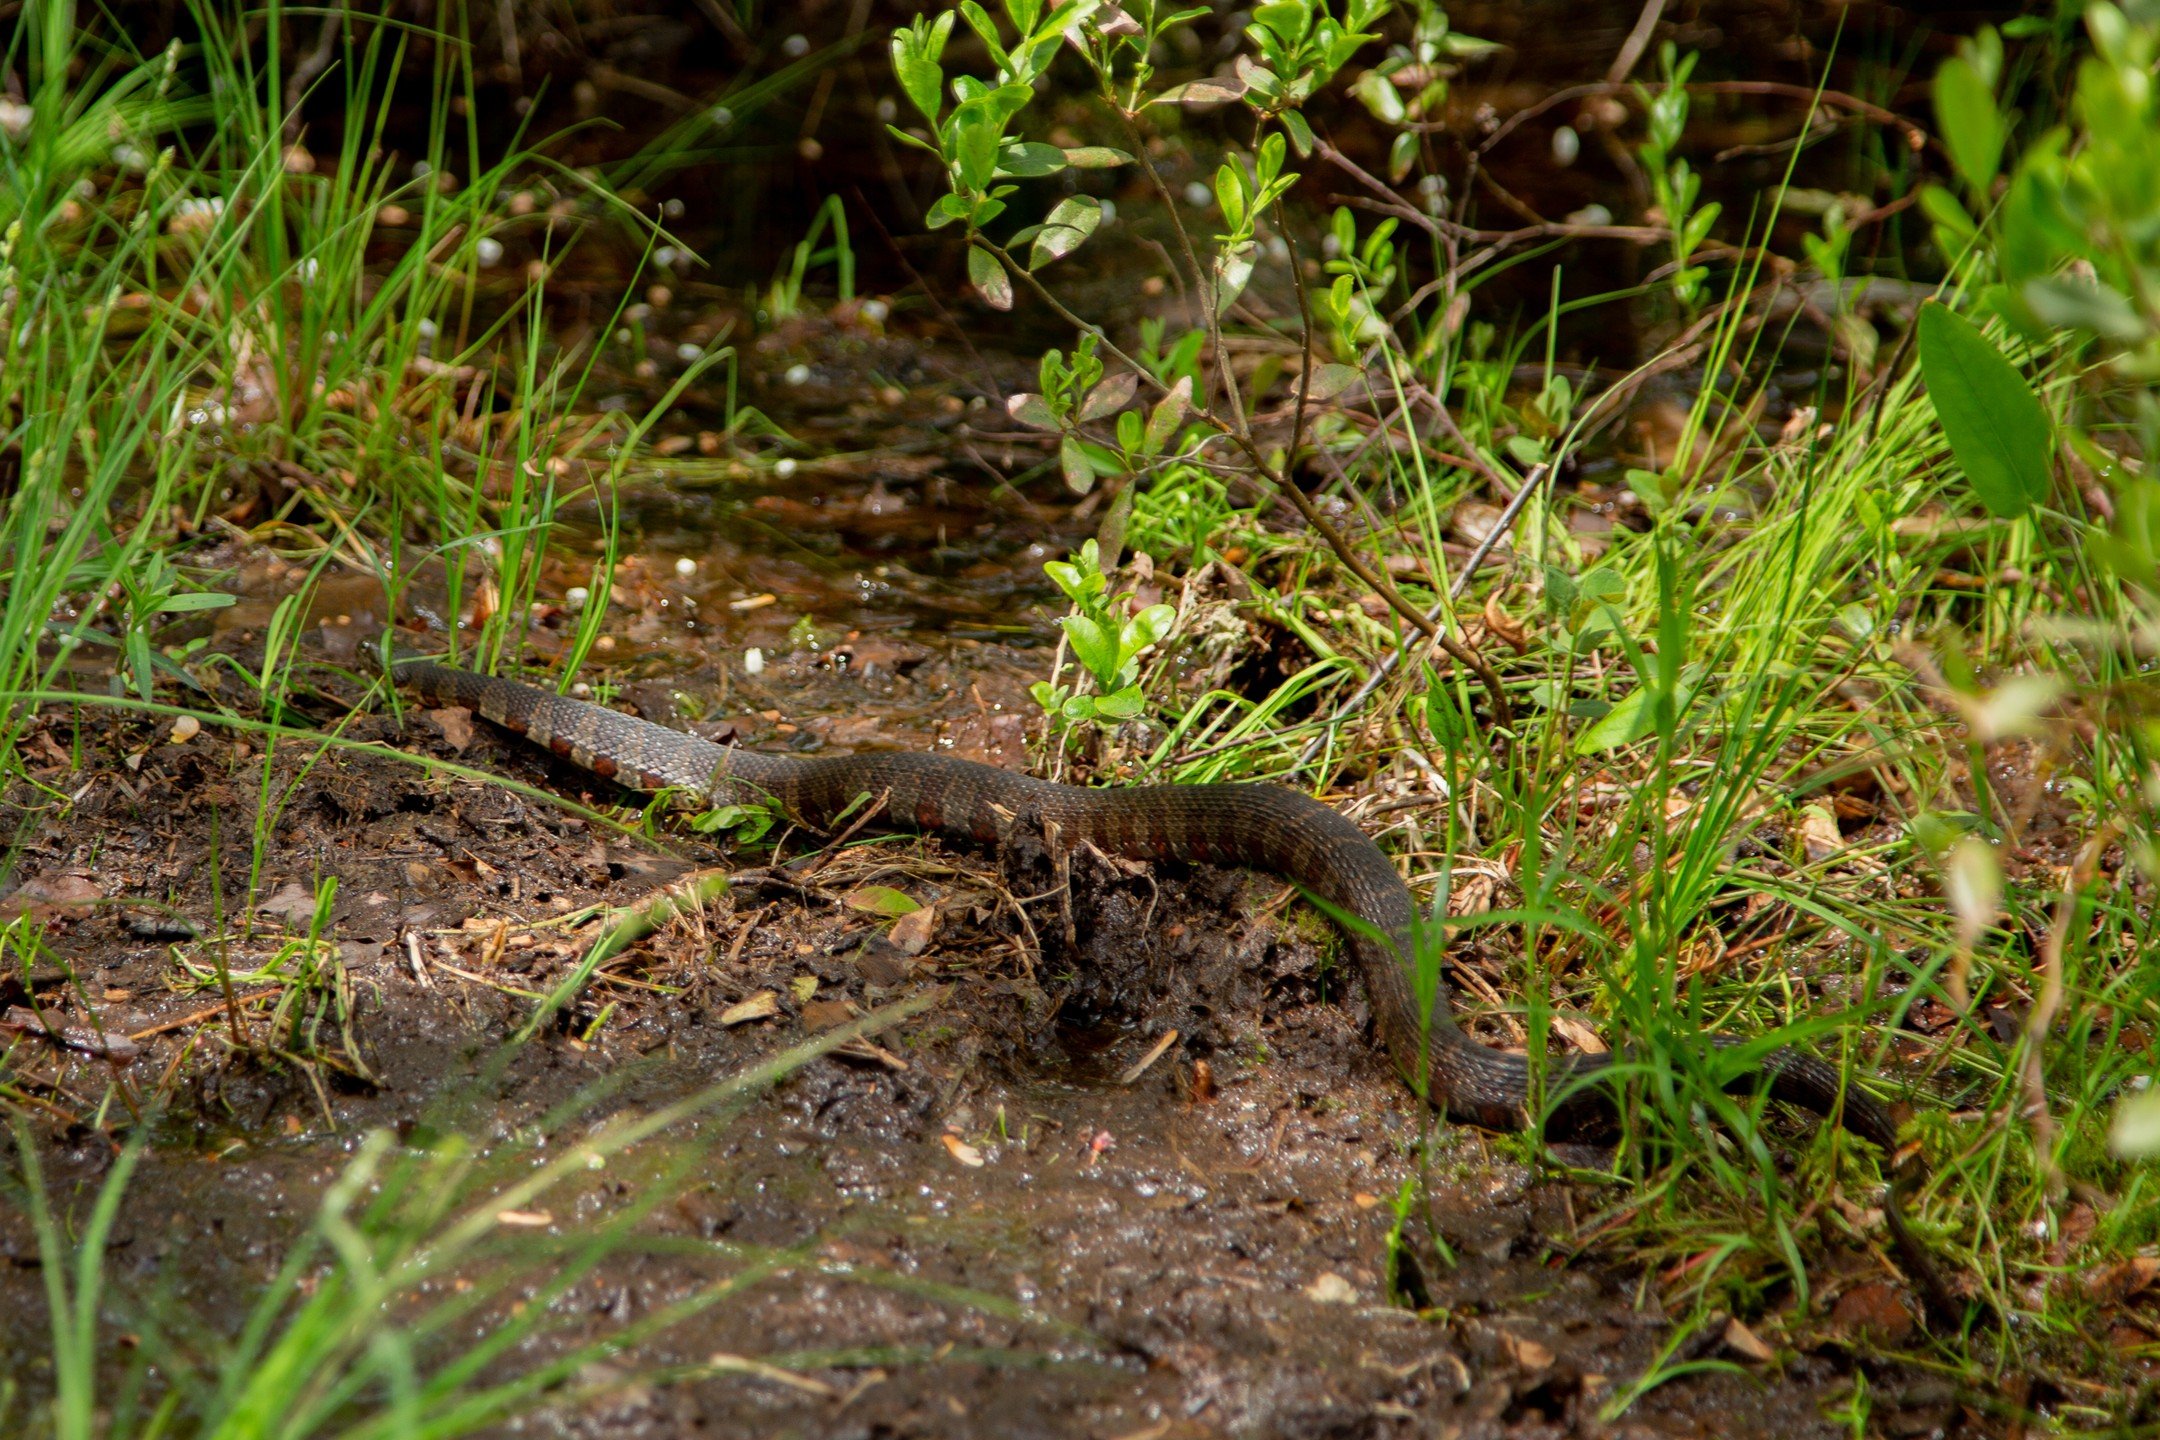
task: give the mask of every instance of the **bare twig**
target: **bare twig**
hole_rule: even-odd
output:
[[[1551,473],[1549,465],[1541,464],[1529,472],[1488,533],[1463,564],[1444,595],[1429,612],[1435,622],[1451,607],[1487,556],[1509,532],[1531,496]],[[1336,726],[1348,719],[1384,684],[1410,647],[1402,646],[1382,657],[1372,672],[1300,754],[1300,764],[1308,764],[1315,758]]]
[[[1645,51],[1663,12],[1666,0],[1647,0],[1635,25],[1621,47],[1606,75],[1606,84],[1616,86],[1626,81]]]

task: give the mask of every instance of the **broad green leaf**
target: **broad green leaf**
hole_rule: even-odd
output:
[[[1391,127],[1399,125],[1406,119],[1407,111],[1402,96],[1391,79],[1376,69],[1367,69],[1351,86],[1351,93],[1362,102],[1374,118]]]
[[[1150,412],[1144,436],[1143,452],[1150,456],[1159,455],[1182,424],[1190,406],[1193,384],[1191,376],[1183,376]]]
[[[235,595],[217,592],[189,592],[166,597],[157,607],[158,611],[165,613],[186,613],[228,607],[235,604],[238,599]]]
[[[1132,163],[1133,157],[1126,152],[1112,147],[1102,146],[1087,146],[1066,149],[1063,153],[1068,166],[1075,169],[1108,169]]]
[[[1656,710],[1651,689],[1646,686],[1638,686],[1580,734],[1572,747],[1579,757],[1620,749],[1648,737],[1656,727]]]
[[[1029,255],[1029,270],[1033,271],[1074,251],[1092,235],[1102,220],[1102,207],[1100,202],[1088,195],[1069,196],[1054,207],[1034,239]]]
[[[921,908],[920,904],[898,889],[881,885],[864,885],[845,895],[845,903],[852,909],[896,918],[912,913]]]
[[[1014,297],[1010,278],[997,258],[982,248],[971,246],[968,253],[968,267],[970,279],[985,303],[994,309],[1003,311],[1012,309]]]
[[[1097,698],[1093,705],[1098,714],[1117,720],[1127,720],[1135,718],[1144,712],[1145,702],[1141,690],[1137,685],[1126,687],[1114,693]]]
[[[2022,288],[2022,297],[2038,319],[2051,327],[2088,329],[2104,339],[2132,345],[2146,338],[2147,328],[2128,298],[2112,287],[2098,281],[2081,281],[2062,274],[2031,279]]]
[[[938,61],[954,23],[954,12],[947,10],[930,23],[919,17],[908,29],[896,31],[890,44],[895,72],[911,102],[935,125],[938,115],[943,76]]]
[[[1022,141],[1007,145],[1001,153],[997,172],[1000,177],[1034,178],[1057,173],[1065,169],[1068,163],[1066,152],[1057,147],[1039,142]]]
[[[1310,124],[1299,110],[1285,110],[1278,117],[1289,136],[1290,142],[1301,158],[1311,156],[1315,143],[1315,136]]]
[[[1330,363],[1317,367],[1311,374],[1307,387],[1309,398],[1316,400],[1330,400],[1343,393],[1363,378],[1363,371],[1354,365]]]
[[[1128,656],[1136,654],[1161,640],[1169,631],[1175,620],[1176,613],[1173,607],[1166,604],[1156,604],[1146,608],[1126,622],[1120,637],[1122,647]]]
[[[1116,673],[1120,664],[1116,639],[1101,622],[1088,615],[1069,615],[1061,621],[1075,658],[1100,682],[1107,683]]]
[[[1949,190],[1941,186],[1929,185],[1920,190],[1919,207],[1938,228],[1960,245],[1969,240],[1977,233],[1977,226],[1964,207]]]
[[[1984,196],[1999,169],[2007,129],[1988,84],[1972,64],[1960,56],[1946,61],[1937,73],[1933,93],[1937,121],[1956,170],[1974,194]]]
[[[2004,518],[2021,518],[2045,497],[2049,482],[2050,426],[2042,404],[2018,371],[1972,323],[1937,301],[1923,306],[1918,319],[1918,349],[1923,376],[1953,455],[1989,512]]]
[[[1241,166],[1233,160],[1222,163],[1215,175],[1214,186],[1217,198],[1227,229],[1233,232],[1242,229],[1246,217],[1247,205],[1246,181]]]
[[[964,196],[948,193],[938,197],[927,213],[925,223],[927,229],[935,230],[948,225],[965,221],[970,213],[970,203]]]

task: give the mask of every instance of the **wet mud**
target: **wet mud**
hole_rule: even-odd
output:
[[[1327,928],[1278,883],[1232,871],[1129,865],[1023,833],[994,856],[893,836],[832,848],[784,828],[744,855],[666,822],[625,834],[635,799],[458,711],[399,710],[365,688],[367,631],[388,609],[373,581],[333,573],[321,583],[292,715],[351,742],[336,750],[213,728],[178,740],[167,722],[55,707],[27,743],[33,775],[0,816],[20,843],[5,905],[44,924],[44,962],[7,982],[11,1091],[32,1107],[54,1196],[79,1217],[113,1160],[122,1111],[137,1109],[154,1133],[108,1251],[109,1317],[122,1331],[154,1314],[231,1337],[365,1133],[469,1135],[498,1180],[611,1116],[659,1107],[890,1001],[939,992],[927,1014],[805,1066],[742,1108],[697,1123],[526,1217],[538,1246],[657,1200],[628,1243],[552,1300],[551,1346],[600,1337],[757,1262],[772,1274],[566,1385],[523,1429],[582,1435],[1010,1436],[1831,1434],[1869,1325],[1895,1342],[1913,1323],[1879,1259],[1857,1249],[1816,1256],[1819,1315],[1778,1365],[1752,1363],[1715,1327],[1678,1358],[1653,1284],[1578,1244],[1581,1192],[1533,1176],[1520,1142],[1433,1125],[1389,1071]],[[799,490],[741,481],[633,495],[620,604],[595,659],[629,709],[743,744],[799,749],[933,748],[1005,765],[1029,765],[1025,694],[1055,633],[1035,575],[1057,532],[1013,494],[872,459]],[[736,872],[728,893],[623,952],[529,1045],[502,1048],[622,907],[713,867]],[[33,1396],[46,1384],[38,1245],[22,1208],[0,1211],[0,1351]],[[273,557],[233,554],[242,593],[216,642],[241,654],[295,573]],[[1955,1397],[1868,1360],[1877,1403],[1954,1430]],[[1675,1359],[1723,1361],[1659,1386],[1608,1420],[1620,1389]],[[533,794],[426,768],[407,756],[522,782]],[[562,614],[534,632],[539,656],[561,647]],[[639,1380],[652,1366],[692,1367],[694,1378]]]

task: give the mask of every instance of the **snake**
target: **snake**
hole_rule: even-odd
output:
[[[1083,842],[1124,859],[1240,866],[1274,873],[1316,897],[1344,931],[1386,1052],[1410,1087],[1452,1119],[1500,1131],[1525,1129],[1531,1122],[1533,1074],[1528,1054],[1483,1045],[1457,1025],[1445,981],[1417,970],[1420,934],[1431,931],[1395,864],[1353,820],[1304,792],[1265,781],[1100,788],[1059,783],[953,756],[901,751],[825,756],[780,755],[714,742],[600,705],[520,682],[407,656],[393,660],[394,678],[433,703],[463,707],[592,773],[641,792],[672,791],[710,805],[773,804],[794,822],[825,834],[854,819],[995,847],[1017,819],[1031,815],[1064,846]],[[1889,1108],[1814,1054],[1783,1046],[1769,1051],[1728,1079],[1734,1091],[1754,1087],[1836,1123],[1893,1156],[1899,1127]],[[1551,1054],[1544,1070],[1548,1117],[1567,1123],[1613,1103],[1597,1076],[1627,1056],[1621,1052]],[[1714,1048],[1741,1044],[1733,1037],[1711,1037]]]

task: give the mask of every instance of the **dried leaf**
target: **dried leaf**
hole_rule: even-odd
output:
[[[770,990],[762,990],[724,1009],[718,1017],[718,1023],[723,1027],[731,1027],[751,1021],[770,1018],[779,1012],[777,993]]]
[[[1547,1369],[1555,1363],[1555,1354],[1549,1347],[1537,1341],[1502,1331],[1502,1341],[1516,1365],[1524,1370],[1535,1371]]]
[[[1732,1318],[1723,1331],[1723,1343],[1730,1350],[1746,1359],[1759,1363],[1766,1363],[1774,1359],[1775,1351],[1751,1329],[1737,1318]]]
[[[1797,830],[1808,858],[1812,861],[1823,861],[1839,853],[1845,844],[1832,811],[1829,807],[1821,805],[1808,805],[1799,812]]]
[[[894,947],[910,956],[919,955],[927,946],[934,934],[938,918],[936,909],[931,906],[921,906],[898,918],[886,937]]]
[[[1358,1297],[1356,1289],[1347,1279],[1333,1272],[1323,1272],[1309,1285],[1304,1290],[1305,1297],[1318,1303],[1348,1305],[1357,1303]]]
[[[460,706],[451,706],[427,711],[427,717],[437,726],[445,741],[455,752],[462,753],[472,745],[474,736],[471,709]]]

